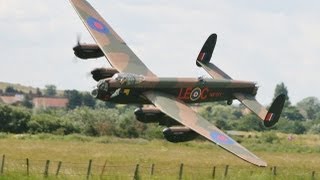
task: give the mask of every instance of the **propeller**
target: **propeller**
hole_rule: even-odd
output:
[[[81,42],[80,44],[81,40],[81,34],[79,33],[77,33],[76,38],[76,45],[73,47],[73,51],[76,47],[81,46]],[[72,62],[75,63],[79,62],[79,58],[75,55],[74,56]]]
[[[80,44],[81,38],[81,34],[79,33],[77,33],[77,40],[76,38],[77,42],[77,45],[80,46],[81,46],[81,42]]]

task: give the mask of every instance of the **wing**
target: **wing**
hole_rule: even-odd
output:
[[[158,108],[164,113],[189,128],[213,142],[230,152],[243,159],[249,162],[258,166],[267,166],[267,164],[262,160],[249,151],[216,127],[200,116],[184,103],[177,99],[167,94],[162,93],[158,92],[150,91],[143,94]]]
[[[133,52],[104,19],[100,15],[87,1],[83,0],[70,0],[71,3],[81,19],[92,36],[106,57],[110,64],[120,72],[124,72],[144,75],[145,76],[155,76],[155,74],[150,71],[145,65]]]

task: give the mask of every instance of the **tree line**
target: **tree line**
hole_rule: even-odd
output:
[[[147,138],[162,138],[162,129],[165,127],[161,127],[156,124],[143,124],[136,120],[133,112],[136,107],[131,105],[116,105],[95,100],[91,97],[89,93],[82,93],[75,90],[66,90],[63,95],[69,99],[68,107],[64,109],[34,109],[19,105],[14,106],[0,104],[0,131],[7,133],[48,133],[64,135],[68,134],[77,133],[92,136],[99,136],[110,135],[120,137],[134,138],[138,137]],[[308,97],[293,105],[290,101],[287,88],[283,83],[276,85],[274,96],[283,93],[287,95],[287,100],[283,112],[279,121],[275,127],[269,128],[264,127],[261,120],[255,115],[246,111],[245,107],[241,105],[235,105],[227,106],[225,102],[206,103],[197,107],[199,113],[205,118],[213,123],[218,127],[224,130],[257,131],[270,131],[270,130],[287,133],[302,134],[307,133],[320,134],[320,103],[318,98],[314,97]]]

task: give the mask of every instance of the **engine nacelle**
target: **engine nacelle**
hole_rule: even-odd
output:
[[[74,53],[78,58],[85,59],[94,59],[99,58],[104,56],[104,54],[98,45],[94,44],[79,44],[73,48],[74,52]]]
[[[166,128],[163,130],[163,134],[166,140],[167,140],[170,142],[176,143],[180,142],[184,142],[189,141],[195,139],[198,135],[198,134],[189,128],[182,126],[175,126],[177,127],[172,127]]]
[[[91,73],[94,80],[99,81],[99,80],[112,77],[115,74],[119,72],[116,69],[112,68],[97,68],[93,70],[92,69]]]
[[[159,123],[159,125],[166,126],[182,125],[176,121],[163,113],[158,109],[155,107],[143,107],[141,108],[137,108],[134,112],[135,115],[137,120],[144,123]]]

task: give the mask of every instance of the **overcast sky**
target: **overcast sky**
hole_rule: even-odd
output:
[[[218,39],[212,61],[234,79],[256,81],[260,86],[257,97],[264,105],[271,102],[276,84],[283,82],[288,87],[290,100],[295,103],[309,96],[320,97],[320,20],[320,1],[271,0],[265,1],[228,1],[206,0],[197,1],[185,0],[159,0],[155,1],[145,0],[90,0],[89,2],[94,6],[151,70],[160,76],[174,76],[194,77],[206,75],[205,71],[195,66],[195,60],[206,38],[212,33],[218,33]],[[91,61],[85,61],[75,60],[72,49],[76,42],[77,33],[81,35],[81,42],[93,43],[92,39],[69,2],[65,0],[0,0],[0,46],[1,52],[0,81],[18,83],[42,88],[47,84],[54,84],[60,89],[66,89],[91,90],[95,83],[88,74],[95,67],[110,66],[104,58]]]

